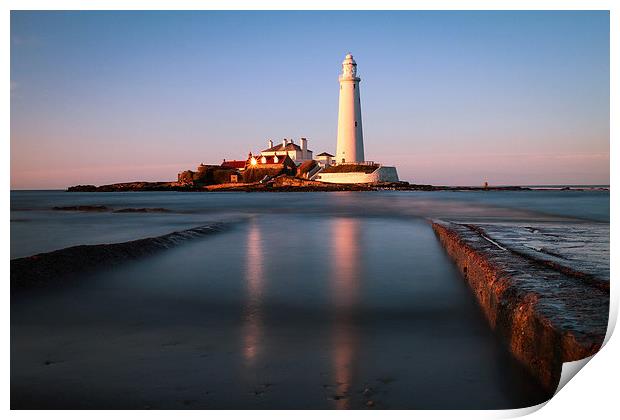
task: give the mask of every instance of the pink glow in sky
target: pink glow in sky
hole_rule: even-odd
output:
[[[340,62],[349,50],[355,55],[359,68],[366,159],[397,166],[401,179],[414,182],[453,185],[480,185],[487,180],[491,185],[609,184],[609,14],[605,12],[202,12],[11,12],[11,189],[65,188],[69,185],[174,180],[178,172],[205,163],[219,163],[224,159],[241,159],[266,147],[267,139],[307,137],[312,151],[335,153]]]

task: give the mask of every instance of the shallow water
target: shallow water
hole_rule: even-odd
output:
[[[533,405],[545,399],[542,391],[491,332],[473,296],[435,238],[426,217],[486,220],[608,220],[609,193],[575,195],[568,202],[562,197],[555,211],[548,194],[521,197],[511,209],[502,193],[465,194],[423,193],[181,194],[175,193],[81,194],[51,193],[12,193],[12,220],[12,234],[11,255],[21,256],[74,244],[124,240],[160,234],[242,214],[248,218],[227,232],[192,241],[156,255],[86,275],[75,286],[18,297],[11,304],[11,407],[107,408],[365,408],[370,400],[374,408],[512,408]],[[111,207],[165,207],[175,212],[162,214],[75,213],[48,210],[54,205],[101,204]]]
[[[451,218],[487,221],[500,220],[553,220],[573,218],[609,223],[609,191],[545,191],[395,192],[261,193],[181,193],[159,192],[97,193],[69,193],[61,191],[11,191],[11,258],[21,257],[75,245],[116,242],[164,234],[170,231],[190,228],[200,224],[241,214],[286,214],[336,216]],[[53,211],[53,206],[104,205],[111,209],[132,208],[167,208],[172,213],[129,214],[125,213]]]

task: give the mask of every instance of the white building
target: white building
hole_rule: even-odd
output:
[[[378,163],[365,162],[363,138],[360,94],[359,83],[361,79],[357,75],[357,63],[349,52],[342,63],[342,73],[339,77],[340,86],[337,141],[337,150],[335,158],[335,166],[325,165],[325,167],[312,178],[320,181],[335,183],[362,183],[395,182],[399,181],[396,168],[391,166],[384,166]]]
[[[383,166],[378,164],[374,166],[370,165],[359,166],[355,170],[346,172],[338,172],[339,165],[329,167],[317,173],[312,179],[318,181],[333,183],[341,183],[343,184],[352,183],[360,184],[365,183],[398,182],[399,180],[396,168],[392,166]]]
[[[291,140],[283,139],[282,143],[274,146],[273,141],[269,140],[267,149],[261,151],[261,156],[284,156],[288,155],[296,164],[304,163],[302,162],[313,159],[313,152],[307,148],[308,142],[306,138],[300,138],[300,144],[298,145]]]
[[[325,167],[333,165],[336,163],[334,155],[329,154],[331,153],[324,152],[317,155],[316,155],[315,159],[317,162],[321,167]]]

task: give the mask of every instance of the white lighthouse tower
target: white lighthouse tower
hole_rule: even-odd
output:
[[[362,128],[361,105],[360,100],[359,83],[361,79],[357,75],[357,65],[352,55],[349,52],[346,56],[342,64],[342,73],[339,77],[340,87],[338,121],[337,148],[335,160],[337,164],[360,162],[364,162],[364,150]]]
[[[342,63],[342,73],[339,77],[340,87],[337,143],[335,161],[335,167],[331,160],[332,155],[323,153],[318,156],[325,156],[326,162],[322,168],[314,174],[311,179],[331,183],[354,183],[367,184],[399,181],[397,170],[394,166],[386,166],[377,162],[365,161],[362,126],[361,108],[359,86],[360,79],[357,75],[357,65],[352,55],[348,53]]]

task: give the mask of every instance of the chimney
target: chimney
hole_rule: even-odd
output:
[[[284,138],[282,143],[283,147],[286,147],[287,143],[287,140],[288,139]]]
[[[272,148],[273,146],[273,142],[270,138],[268,141],[268,148]]]
[[[301,139],[300,137],[300,146],[302,150],[302,156],[305,160],[305,156],[307,151],[307,139],[302,137]]]

